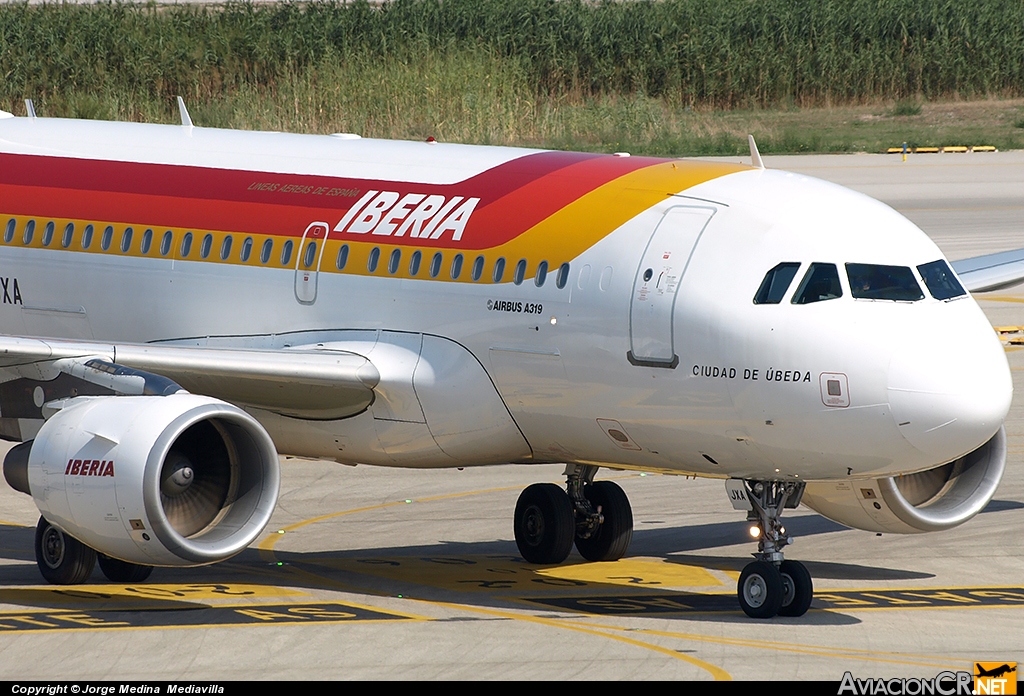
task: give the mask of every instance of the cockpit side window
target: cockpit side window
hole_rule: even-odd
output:
[[[853,298],[898,301],[916,301],[925,298],[909,267],[867,264],[847,263],[846,268]]]
[[[938,300],[946,300],[966,295],[966,292],[945,261],[940,259],[917,267],[931,295]]]
[[[834,264],[824,263],[812,263],[808,269],[796,292],[792,301],[793,304],[806,304],[838,298],[842,296],[842,290],[837,269]]]
[[[801,263],[793,262],[784,262],[777,265],[767,272],[753,300],[753,304],[779,304],[788,290],[795,275]]]

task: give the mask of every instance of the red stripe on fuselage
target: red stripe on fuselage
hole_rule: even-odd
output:
[[[626,158],[579,153],[543,152],[519,157],[456,183],[444,185],[306,175],[281,174],[212,168],[8,154],[0,154],[0,199],[5,213],[43,217],[120,222],[128,224],[300,236],[310,221],[319,219],[334,224],[365,190],[378,190],[481,198],[459,243],[446,236],[437,240],[349,235],[341,236],[390,243],[479,249],[503,244],[583,195],[616,178],[661,161],[651,158]],[[281,193],[282,188],[291,186],[310,193]],[[259,188],[259,184],[278,185],[274,191]],[[327,195],[333,191],[344,191],[347,195]]]

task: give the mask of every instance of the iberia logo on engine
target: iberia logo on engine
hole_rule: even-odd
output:
[[[92,460],[70,459],[66,468],[65,475],[78,476],[114,476],[114,464],[112,460]]]

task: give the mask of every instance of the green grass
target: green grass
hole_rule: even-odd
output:
[[[911,99],[902,99],[895,104],[890,112],[891,116],[917,116],[921,114],[922,109],[922,105],[919,101]]]

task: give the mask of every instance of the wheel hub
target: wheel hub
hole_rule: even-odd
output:
[[[783,588],[782,603],[784,607],[791,605],[796,595],[796,591],[794,583],[791,577],[785,573],[781,574]]]
[[[59,568],[64,559],[65,549],[65,544],[63,533],[55,527],[51,526],[45,532],[42,546],[44,562],[50,567],[55,569]]]
[[[759,576],[755,575],[746,579],[743,590],[746,601],[753,607],[759,607],[763,605],[766,599],[767,591],[765,581]]]
[[[545,525],[543,513],[537,505],[530,505],[526,510],[524,516],[526,537],[525,541],[532,546],[536,546],[540,544],[543,539],[545,529]]]

